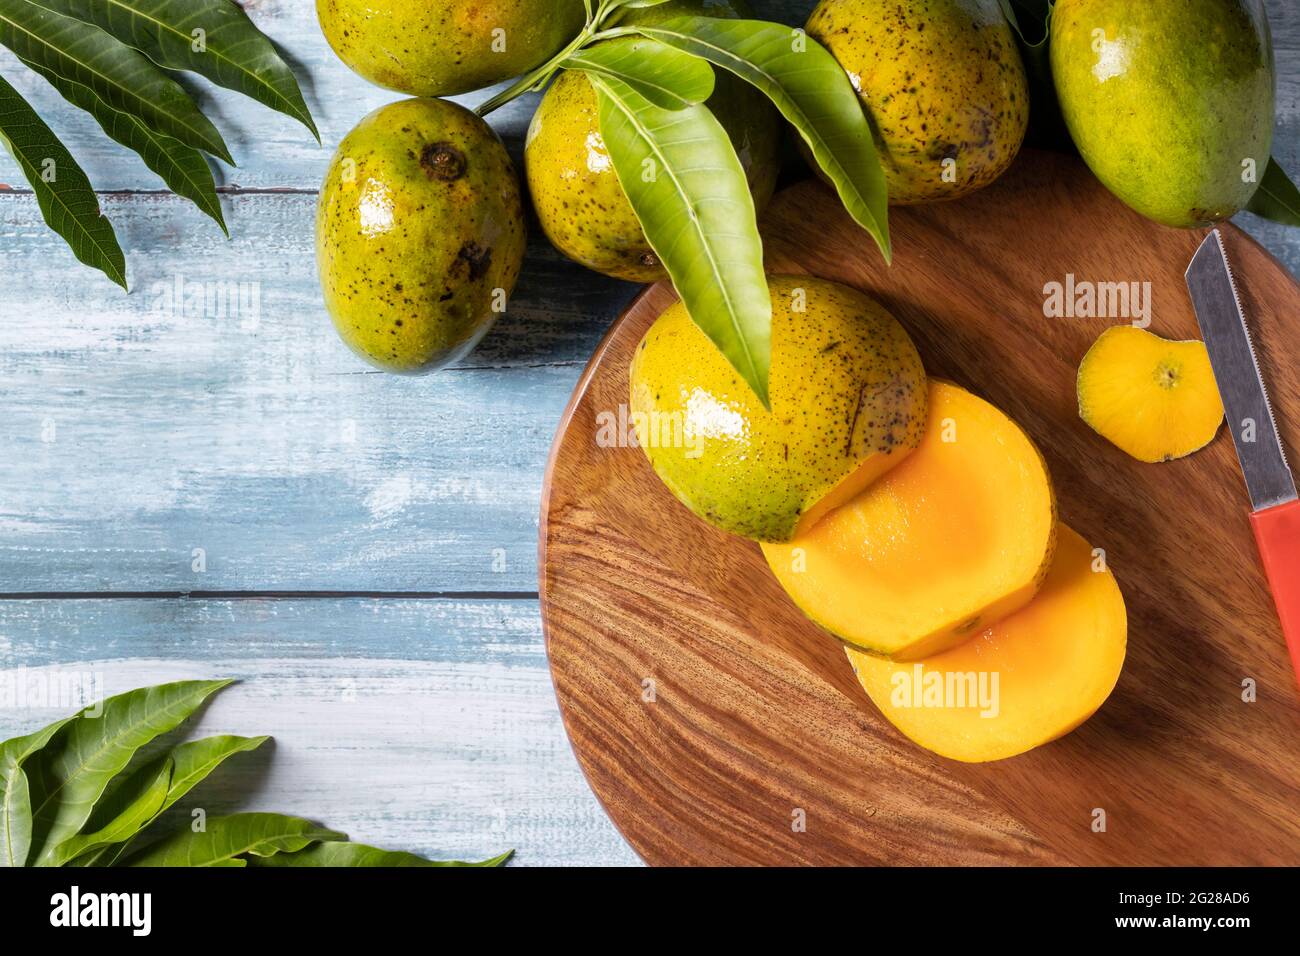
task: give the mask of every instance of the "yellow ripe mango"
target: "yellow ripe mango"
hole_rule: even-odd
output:
[[[996,0],[821,0],[806,25],[809,36],[826,46],[847,72],[867,112],[881,156],[891,204],[904,205],[954,199],[988,185],[1004,172],[1017,155],[1027,130],[1030,104],[1026,73],[1011,30]]]
[[[579,34],[585,21],[584,0],[394,0],[317,0],[317,14],[323,33],[340,59],[357,73],[380,86],[418,96],[447,96],[474,91],[526,72],[545,62]]]
[[[905,458],[920,443],[926,420],[926,376],[913,342],[883,306],[855,290],[813,277],[769,276],[773,310],[768,412],[745,382],[677,302],[652,325],[637,348],[630,371],[630,407],[638,441],[664,484],[695,514],[723,530],[761,541],[787,541]]]

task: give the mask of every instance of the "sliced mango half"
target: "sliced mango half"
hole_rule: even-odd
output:
[[[927,426],[918,449],[858,494],[785,544],[763,544],[764,554],[777,579],[807,616],[844,641],[871,654],[912,661],[937,653],[968,639],[1033,599],[1051,563],[1057,524],[1055,495],[1046,464],[1034,443],[1014,421],[988,402],[949,382],[930,380]]]

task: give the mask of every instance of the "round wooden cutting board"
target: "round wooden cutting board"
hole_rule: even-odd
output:
[[[1042,447],[1055,478],[1063,519],[1106,552],[1128,602],[1129,657],[1114,695],[1082,729],[1031,753],[997,763],[969,766],[932,755],[895,732],[860,690],[840,645],[801,616],[770,574],[756,545],[712,529],[672,498],[635,444],[609,439],[626,420],[629,362],[636,344],[673,294],[663,286],[649,289],[610,331],[585,372],[559,428],[545,482],[540,533],[542,610],[552,672],[567,731],[591,786],[631,845],[652,864],[1300,864],[1300,699],[1249,528],[1246,492],[1227,432],[1190,459],[1158,465],[1138,464],[1088,429],[1076,415],[1075,378],[1078,362],[1101,331],[1125,318],[1046,318],[1044,285],[1070,281],[1150,283],[1151,331],[1172,338],[1199,337],[1182,274],[1206,232],[1163,229],[1128,211],[1071,158],[1028,152],[995,186],[958,203],[892,210],[895,265],[886,268],[873,244],[818,182],[806,182],[781,193],[763,221],[770,271],[819,275],[857,287],[884,302],[914,336],[929,371],[975,390],[1017,419]],[[1266,252],[1230,225],[1224,234],[1288,446],[1300,457],[1300,288]],[[1257,701],[1242,700],[1247,680],[1255,682]]]

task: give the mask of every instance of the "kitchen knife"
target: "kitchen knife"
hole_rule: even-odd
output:
[[[1252,506],[1251,522],[1296,673],[1300,680],[1300,501],[1280,438],[1220,233],[1216,228],[1202,243],[1186,272],[1187,284],[1225,409]]]

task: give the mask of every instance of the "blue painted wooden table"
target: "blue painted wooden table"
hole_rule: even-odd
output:
[[[536,238],[510,312],[473,356],[433,377],[411,380],[370,371],[340,345],[320,304],[311,245],[315,193],[334,145],[366,112],[397,97],[358,79],[337,61],[319,33],[311,0],[261,0],[249,12],[294,62],[325,141],[321,147],[291,121],[209,88],[204,94],[240,165],[221,174],[230,241],[5,53],[0,70],[47,117],[85,167],[128,252],[130,295],[79,265],[42,224],[35,201],[7,154],[0,163],[0,263],[0,740],[76,707],[81,689],[93,697],[170,679],[227,676],[241,679],[200,718],[202,732],[274,733],[275,749],[237,758],[198,797],[210,812],[270,808],[311,816],[364,841],[444,857],[481,857],[515,846],[525,864],[619,864],[637,861],[588,790],[564,737],[547,670],[536,597],[536,530],[543,466],[560,413],[598,337],[637,290],[572,266]],[[1269,0],[1279,67],[1276,154],[1291,171],[1300,168],[1300,9],[1287,0]],[[1300,273],[1300,234],[1244,216],[1242,223],[1293,270]],[[517,157],[535,97],[493,117]],[[814,0],[754,0],[760,16],[801,23]],[[23,686],[65,700],[14,699]]]

